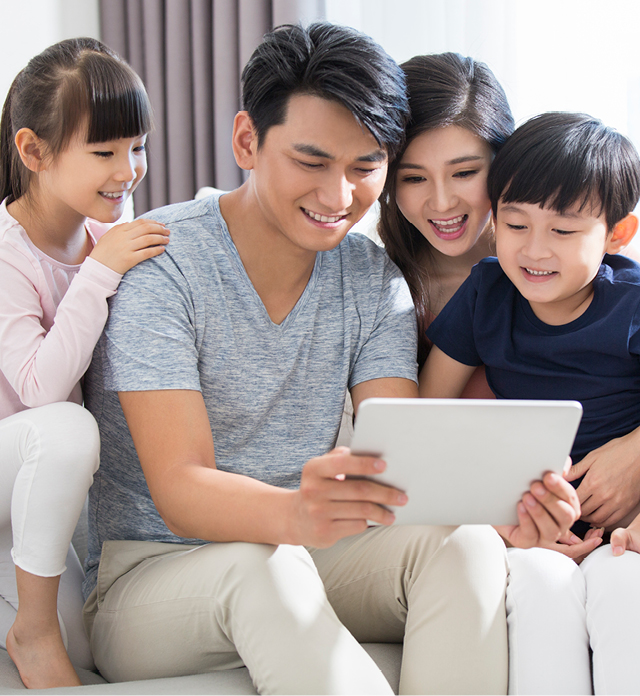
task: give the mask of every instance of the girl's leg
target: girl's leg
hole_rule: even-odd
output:
[[[77,683],[77,677],[67,657],[59,658],[60,652],[64,651],[57,613],[57,598],[59,577],[63,571],[71,538],[99,460],[99,438],[96,423],[88,412],[75,404],[61,403],[19,413],[0,421],[0,537],[5,538],[10,524],[13,535],[13,547],[11,554],[16,566],[16,577],[19,603],[15,622],[7,638],[7,648],[18,668],[26,685],[34,687],[65,686]],[[58,672],[50,666],[53,660],[65,675],[61,684]]]
[[[640,694],[640,672],[637,665],[637,660],[640,653],[640,635],[637,630],[640,623],[640,554],[628,551],[618,558],[612,555],[610,545],[605,545],[589,555],[581,565],[587,584],[587,620],[593,653],[593,666],[595,694]]]
[[[592,689],[585,605],[586,599],[585,581],[580,568],[574,561],[556,551],[535,548],[531,549],[508,549],[508,559],[510,568],[507,592],[507,619],[509,635],[509,694],[592,694]]]

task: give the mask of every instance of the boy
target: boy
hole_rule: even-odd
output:
[[[490,528],[395,528],[383,504],[404,499],[400,491],[348,480],[343,474],[381,471],[385,464],[333,448],[348,387],[356,406],[367,396],[415,396],[415,318],[407,286],[382,251],[359,235],[346,235],[382,192],[388,161],[402,143],[408,107],[400,70],[374,41],[342,26],[281,27],[267,35],[243,71],[243,110],[236,116],[232,141],[237,163],[251,173],[243,186],[227,194],[150,213],[171,227],[172,239],[165,264],[149,264],[124,278],[88,379],[87,402],[102,428],[101,466],[92,489],[86,613],[96,663],[109,680],[137,679],[247,666],[259,693],[382,693],[390,688],[357,640],[404,642],[401,689],[407,692],[503,692],[506,687],[506,639],[504,619],[504,550]],[[538,507],[562,514],[564,499],[573,502],[558,527],[565,526],[576,507],[562,481],[551,482]],[[367,517],[384,525],[369,531]]]
[[[586,115],[553,112],[533,118],[516,131],[492,164],[488,184],[495,224],[496,257],[481,261],[427,333],[435,346],[420,378],[420,396],[457,396],[476,365],[485,363],[489,385],[499,399],[574,399],[582,402],[584,414],[571,454],[574,465],[612,439],[628,435],[640,427],[640,371],[637,360],[640,355],[640,266],[624,256],[614,256],[631,241],[639,224],[632,212],[640,195],[640,163],[635,149],[626,138]],[[626,508],[621,515],[613,512],[606,520],[613,524],[632,511]],[[582,512],[592,512],[588,501]]]
[[[640,424],[640,267],[628,258],[615,255],[631,241],[639,223],[632,212],[640,195],[640,162],[631,142],[594,119],[580,114],[550,113],[532,119],[515,131],[493,162],[488,181],[494,220],[497,257],[481,261],[427,332],[435,345],[420,376],[421,397],[457,397],[477,364],[485,363],[488,382],[498,399],[577,399],[585,410],[572,452],[574,467],[570,479],[588,473],[578,492],[590,522],[595,514],[611,524],[628,523],[638,502],[636,439]],[[640,577],[640,555],[617,559],[626,546],[637,551],[637,521],[627,530],[619,530],[612,536],[613,554],[607,546],[590,555],[578,568],[569,558],[579,561],[601,543],[602,529],[588,531],[583,542],[573,535],[529,551],[509,550],[510,575],[507,604],[510,633],[510,691],[516,693],[592,693],[592,674],[595,693],[636,693],[640,686],[634,664],[638,648],[635,628],[640,617],[637,588]],[[606,465],[622,472],[622,486],[631,502],[602,513],[597,486],[584,490]],[[612,439],[617,439],[618,453],[630,446],[632,456],[608,458]]]

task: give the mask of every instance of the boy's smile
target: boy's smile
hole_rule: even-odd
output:
[[[529,303],[537,317],[550,325],[562,325],[579,317],[589,307],[593,294],[592,284],[606,252],[615,250],[610,245],[612,235],[608,233],[604,213],[597,215],[592,206],[580,211],[577,206],[563,213],[531,203],[506,203],[501,200],[498,206],[495,235],[497,254],[502,269]]]

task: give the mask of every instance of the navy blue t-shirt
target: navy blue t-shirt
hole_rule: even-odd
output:
[[[571,455],[574,463],[610,440],[627,434],[640,425],[640,265],[626,257],[606,255],[594,281],[594,296],[587,310],[576,320],[561,326],[548,325],[536,317],[530,306],[503,272],[496,258],[486,258],[473,268],[470,276],[430,326],[426,335],[444,352],[459,362],[469,365],[485,364],[488,384],[498,399],[526,399],[577,400],[583,405],[583,416]]]

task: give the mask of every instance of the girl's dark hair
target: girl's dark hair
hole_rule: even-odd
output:
[[[29,187],[30,173],[21,160],[14,142],[16,133],[22,128],[30,128],[46,144],[46,156],[54,158],[66,148],[73,137],[87,124],[86,142],[92,143],[139,136],[150,131],[152,126],[152,113],[150,103],[142,81],[129,65],[103,43],[91,38],[77,38],[63,41],[51,46],[32,59],[13,81],[3,107],[0,128],[0,200],[7,198],[9,203],[26,194]]]
[[[592,209],[597,217],[604,214],[608,231],[634,209],[640,196],[640,162],[637,151],[629,140],[613,129],[594,118],[584,114],[552,112],[534,117],[518,128],[491,165],[488,181],[489,196],[495,215],[499,201],[537,204],[563,213],[575,206],[580,210]]]
[[[378,44],[369,37],[351,28],[318,21],[306,28],[299,25],[283,25],[266,34],[246,65],[242,74],[243,107],[249,114],[257,131],[259,148],[270,127],[284,123],[289,99],[295,95],[312,95],[334,101],[346,107],[372,134],[380,146],[385,148],[390,160],[402,145],[408,114],[408,107],[403,71]]]
[[[422,367],[430,348],[425,333],[431,318],[428,278],[435,265],[431,246],[420,232],[401,213],[396,202],[396,179],[397,167],[409,143],[417,136],[427,131],[454,125],[464,128],[488,143],[495,154],[514,130],[514,120],[504,91],[492,72],[485,64],[455,53],[415,56],[400,66],[405,72],[409,95],[410,117],[406,132],[405,147],[391,164],[381,199],[381,213],[378,231],[389,255],[402,271],[409,286],[416,308],[419,332],[418,351],[418,363]]]

